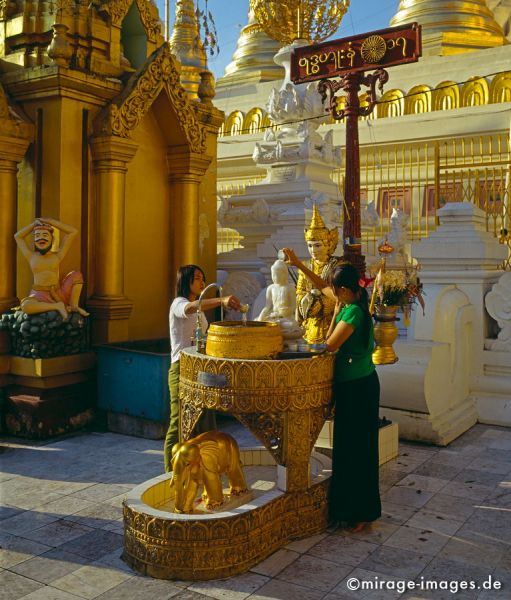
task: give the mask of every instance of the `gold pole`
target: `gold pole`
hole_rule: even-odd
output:
[[[94,294],[87,304],[95,318],[93,322],[93,337],[95,342],[125,341],[128,337],[128,321],[133,304],[124,296],[124,232],[125,196],[125,180],[128,164],[135,154],[138,147],[133,141],[113,136],[96,137],[91,140],[91,149],[96,180],[97,208],[96,250],[95,255]]]
[[[29,139],[15,138],[0,136],[0,197],[1,201],[0,208],[0,313],[5,311],[17,304],[18,300],[16,296],[16,248],[14,237],[17,227],[17,164],[22,160],[29,145]]]

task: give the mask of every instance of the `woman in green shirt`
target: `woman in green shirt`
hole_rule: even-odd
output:
[[[359,273],[350,263],[335,268],[329,282],[324,282],[301,263],[292,250],[284,248],[288,262],[303,271],[323,293],[335,299],[336,307],[325,342],[328,352],[337,352],[334,371],[333,398],[335,409],[332,457],[332,474],[329,501],[329,517],[332,524],[347,522],[352,532],[361,531],[366,525],[382,516],[379,489],[378,418],[380,387],[372,356],[374,341],[372,318],[369,312],[367,291],[359,284]]]

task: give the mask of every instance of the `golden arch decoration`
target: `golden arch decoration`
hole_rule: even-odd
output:
[[[258,107],[254,107],[248,111],[244,119],[243,126],[243,133],[257,133],[261,131],[261,126],[263,121],[264,115],[264,110]]]
[[[460,104],[460,93],[458,84],[455,81],[447,80],[438,84],[433,91],[432,96],[432,111],[443,110],[450,110],[459,108]]]
[[[244,116],[242,112],[238,110],[235,110],[227,117],[225,125],[225,135],[227,136],[240,135],[243,131]]]
[[[102,12],[109,15],[113,25],[120,25],[134,1],[139,11],[141,21],[145,29],[149,41],[154,42],[163,41],[161,30],[161,23],[159,17],[158,10],[155,4],[150,0],[101,0],[98,8],[98,12]]]
[[[398,89],[391,89],[386,92],[379,100],[377,104],[377,118],[399,117],[404,114],[404,93]]]
[[[177,61],[171,53],[169,44],[166,42],[149,57],[141,71],[135,73],[130,79],[123,92],[102,109],[94,121],[94,130],[97,135],[111,135],[129,139],[132,132],[138,125],[159,95],[163,89],[166,93],[175,111],[179,125],[193,152],[204,152],[206,143],[206,130],[197,117],[194,104],[189,100],[186,92],[181,84]]]
[[[501,73],[495,76],[492,80],[489,87],[489,103],[496,103],[511,102],[511,72],[504,72],[506,73]]]
[[[461,93],[461,107],[480,106],[488,104],[489,96],[489,87],[486,79],[474,76],[470,78],[463,86]]]
[[[426,85],[418,85],[411,88],[406,95],[404,102],[404,114],[417,114],[429,112],[431,111],[431,88]]]
[[[263,132],[267,129],[271,129],[270,128],[275,130],[277,127],[271,120],[268,113],[265,113],[262,120],[260,128]]]

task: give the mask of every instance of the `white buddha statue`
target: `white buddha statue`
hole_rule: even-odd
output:
[[[273,283],[268,286],[266,293],[266,302],[265,306],[255,321],[264,321],[277,322],[280,324],[283,334],[285,346],[291,348],[296,346],[296,341],[303,337],[303,331],[295,320],[296,302],[296,291],[294,286],[288,281],[288,268],[284,261],[279,259],[275,261],[271,268],[271,274]]]

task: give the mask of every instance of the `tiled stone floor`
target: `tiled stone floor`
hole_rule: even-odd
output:
[[[350,598],[433,600],[495,600],[511,598],[511,429],[477,425],[445,449],[401,442],[399,457],[381,467],[381,487],[384,515],[371,529],[358,535],[339,530],[292,542],[247,573],[230,579],[207,582],[161,581],[135,575],[120,559],[122,540],[121,503],[124,493],[135,485],[161,473],[162,464],[162,442],[106,433],[85,433],[50,442],[34,443],[7,438],[0,438],[0,600],[134,599],[219,600],[317,600],[346,600]],[[436,580],[437,591],[399,591],[408,581],[424,585]],[[351,591],[347,585],[354,580],[380,585],[380,589]],[[250,435],[228,423],[242,445],[253,445]],[[482,589],[461,589],[455,595],[448,590],[464,581],[473,581]],[[501,589],[483,589],[490,576],[501,584]]]

